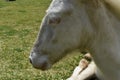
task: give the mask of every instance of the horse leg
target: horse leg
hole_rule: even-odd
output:
[[[96,66],[94,62],[92,61],[88,66],[87,68],[86,68],[78,75],[76,80],[92,80],[90,79],[94,80],[96,79],[92,79],[96,77],[95,73],[96,71]]]
[[[90,60],[92,60],[92,59],[91,55],[88,53],[86,54],[85,54],[84,58],[81,60],[80,61],[79,65],[75,68],[71,77],[66,80],[92,80],[90,79],[95,80],[97,80],[92,78],[96,78],[95,74],[96,66],[94,62]]]

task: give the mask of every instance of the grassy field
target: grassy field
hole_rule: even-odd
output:
[[[52,69],[42,72],[44,71],[37,70],[33,68],[28,59],[29,53],[32,46],[37,35],[39,28],[39,26],[47,8],[51,1],[52,0],[17,0],[13,2],[8,2],[5,0],[0,0],[0,80],[64,80],[69,77],[72,72],[72,71],[77,64],[78,66],[79,59],[82,57],[77,55],[79,55],[79,52],[72,52],[77,54],[72,55],[74,54],[69,55],[53,66]]]

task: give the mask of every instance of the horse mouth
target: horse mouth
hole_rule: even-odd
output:
[[[34,68],[37,69],[44,71],[50,69],[52,67],[47,63],[43,63],[43,64],[39,66],[35,66],[33,65]]]
[[[40,67],[32,66],[36,69],[38,69],[44,71],[49,69],[50,68],[42,67],[44,66]]]
[[[34,64],[30,59],[30,62],[35,69],[38,69],[43,71],[47,70],[51,68],[51,64],[47,63],[49,62],[45,62],[38,64]]]

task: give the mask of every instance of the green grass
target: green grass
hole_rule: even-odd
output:
[[[38,32],[41,21],[49,4],[50,4],[51,0],[17,0],[13,2],[7,2],[4,0],[0,0],[0,80],[64,80],[70,76],[74,68],[78,63],[81,56],[79,56],[79,52],[72,52],[77,54],[72,54],[66,57],[59,62],[54,65],[50,70],[44,72],[39,70],[34,69],[30,63],[29,62],[28,58],[30,50],[34,42]]]

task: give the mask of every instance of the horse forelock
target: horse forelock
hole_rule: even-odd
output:
[[[47,14],[52,13],[58,13],[65,14],[63,13],[67,14],[65,13],[71,13],[73,9],[73,5],[70,1],[69,3],[68,0],[53,0],[51,4],[47,10],[46,9],[46,13],[49,13]]]

